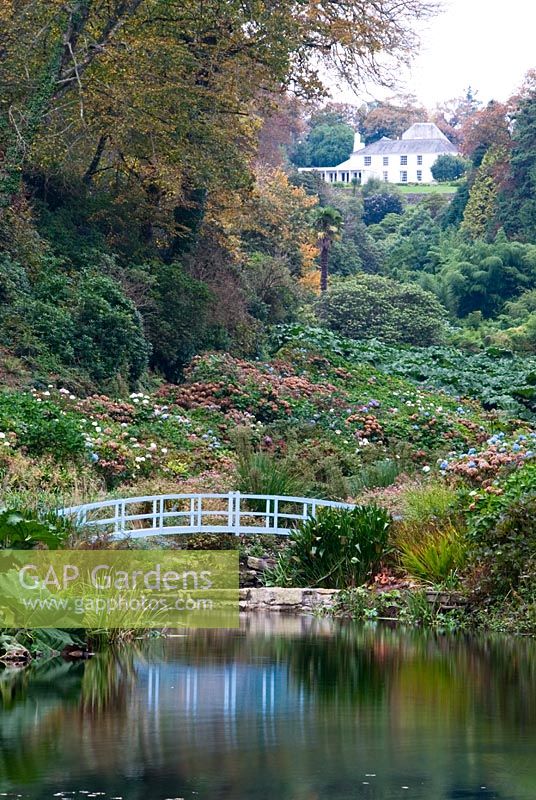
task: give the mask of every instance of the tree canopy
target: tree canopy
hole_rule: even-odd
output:
[[[447,154],[443,154],[437,158],[431,169],[434,180],[441,182],[455,181],[463,176],[467,170],[469,165],[464,159],[458,156]]]

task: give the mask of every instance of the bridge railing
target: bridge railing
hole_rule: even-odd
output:
[[[227,494],[172,494],[114,499],[61,509],[59,515],[73,519],[80,526],[89,528],[96,533],[107,534],[111,539],[138,538],[161,535],[207,533],[240,535],[269,534],[288,536],[292,529],[310,517],[315,518],[321,508],[335,508],[352,509],[352,505],[338,502],[298,497],[260,495],[231,492]]]

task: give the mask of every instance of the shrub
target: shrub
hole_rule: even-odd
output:
[[[74,276],[68,273],[66,266],[56,259],[48,259],[42,266],[42,270],[32,284],[23,268],[4,261],[0,265],[0,340],[17,355],[37,365],[44,373],[61,372],[68,368],[101,384],[120,377],[134,383],[146,369],[149,349],[140,317],[134,305],[126,295],[118,282],[96,271],[85,270]]]
[[[520,588],[526,588],[528,582],[534,584],[533,573],[536,554],[536,464],[529,464],[512,473],[504,483],[498,494],[490,493],[483,494],[473,505],[468,522],[470,539],[482,576],[478,589],[482,593],[499,599]]]
[[[289,547],[280,554],[277,564],[269,578],[272,584],[301,587],[342,588],[360,586],[375,575],[387,550],[390,522],[390,516],[386,511],[373,505],[358,506],[351,510],[333,509],[323,509],[316,519],[311,518],[293,532],[290,537]]]
[[[437,584],[451,585],[457,580],[460,570],[465,566],[467,559],[467,544],[464,536],[454,526],[448,525],[446,527],[432,528],[427,531],[416,541],[412,538],[402,539],[398,546],[401,567],[411,576],[426,582]]]
[[[73,346],[76,359],[96,381],[104,381],[112,379],[121,374],[134,382],[140,378],[147,366],[150,349],[144,335],[141,319],[133,304],[114,281],[104,276],[88,274],[84,278],[79,288],[77,303],[73,316],[75,332]]]
[[[9,442],[14,438],[14,444],[25,449],[29,455],[42,455],[49,452],[56,460],[71,459],[85,452],[85,441],[79,427],[79,421],[74,414],[62,411],[52,402],[40,402],[30,394],[20,394],[6,393],[0,395],[0,430]]]
[[[72,531],[73,527],[69,520],[60,518],[53,511],[45,514],[29,509],[1,509],[0,514],[0,549],[12,548],[20,550],[32,549],[39,545],[44,545],[49,549],[58,549]]]
[[[337,282],[320,300],[317,307],[318,317],[335,332],[353,339],[371,339],[376,338],[392,343],[402,343],[427,346],[440,342],[444,333],[445,311],[434,295],[413,284],[401,284],[382,276],[360,275],[361,276]]]

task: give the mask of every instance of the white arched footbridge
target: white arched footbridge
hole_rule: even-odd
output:
[[[203,533],[211,534],[258,535],[273,534],[287,537],[293,528],[311,517],[315,518],[322,508],[353,509],[351,504],[310,498],[246,494],[231,492],[227,494],[174,494],[113,499],[61,509],[58,515],[70,518],[77,524],[114,539],[141,538],[158,535],[190,534]]]

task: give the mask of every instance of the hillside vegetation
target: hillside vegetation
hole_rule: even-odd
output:
[[[408,97],[358,107],[324,102],[318,62],[355,82],[388,77],[381,66],[405,63],[414,48],[414,24],[434,11],[422,0],[388,1],[364,21],[360,3],[305,2],[299,15],[292,5],[125,0],[103,3],[35,0],[2,5],[0,126],[0,468],[2,541],[52,546],[67,540],[43,510],[109,495],[231,489],[358,500],[364,507],[351,518],[322,520],[302,534],[309,538],[359,550],[369,527],[378,531],[378,548],[370,541],[371,569],[345,550],[350,585],[364,579],[404,580],[464,591],[482,619],[534,631],[534,417],[536,406],[536,85],[532,72],[511,100],[482,107],[471,91],[442,108],[426,111]],[[398,136],[413,122],[432,117],[463,154],[455,192],[433,191],[411,205],[397,187],[374,181],[342,190],[294,167],[347,153],[357,128],[367,142]],[[309,581],[321,571],[306,571],[318,548],[305,545],[298,570],[288,569],[292,546],[278,563],[279,579]]]

